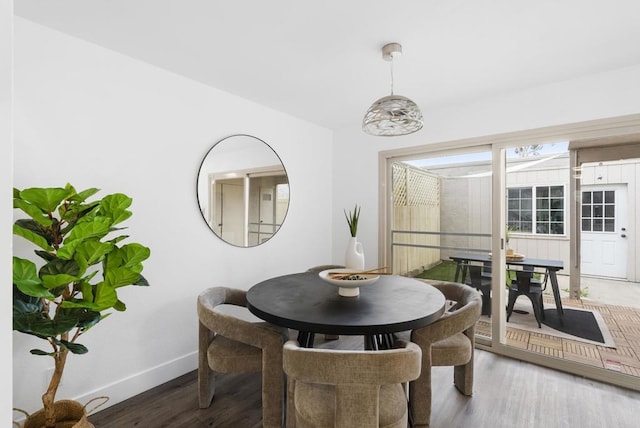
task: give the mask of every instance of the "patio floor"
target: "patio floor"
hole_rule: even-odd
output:
[[[615,342],[615,349],[533,332],[514,328],[507,323],[507,344],[516,347],[526,349],[532,352],[539,353],[594,366],[635,376],[640,378],[640,308],[601,303],[591,300],[577,300],[562,298],[563,306],[581,308],[599,311],[608,327]],[[491,327],[489,322],[481,320],[476,326],[476,334],[483,337],[491,338]],[[544,295],[545,303],[554,306],[553,297]]]

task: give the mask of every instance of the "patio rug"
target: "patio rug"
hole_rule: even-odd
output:
[[[531,304],[525,297],[517,300],[512,314],[506,326],[541,334],[545,334],[553,336],[611,348],[615,348],[615,342],[601,314],[597,311],[564,306],[564,326],[560,325],[555,306],[545,309],[545,318],[540,329],[537,324]],[[480,318],[490,321],[485,315]]]

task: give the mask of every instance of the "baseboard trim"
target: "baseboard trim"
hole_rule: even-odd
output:
[[[196,369],[197,367],[197,351],[191,353],[119,380],[88,392],[73,399],[81,403],[86,403],[90,400],[100,396],[104,396],[109,397],[109,400],[95,411],[103,410],[141,393],[174,379]],[[91,411],[91,404],[87,409]]]

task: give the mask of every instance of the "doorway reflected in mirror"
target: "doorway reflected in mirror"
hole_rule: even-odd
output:
[[[262,140],[250,135],[238,134],[221,139],[212,146],[203,159],[197,176],[197,197],[199,208],[203,218],[214,234],[227,243],[241,247],[251,247],[262,244],[272,238],[280,228],[286,216],[289,205],[289,187],[288,176],[280,158],[270,146]]]

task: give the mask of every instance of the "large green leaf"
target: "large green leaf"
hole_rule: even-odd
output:
[[[13,284],[15,284],[21,292],[28,296],[37,297],[53,298],[54,297],[47,288],[43,286],[37,272],[36,265],[30,261],[13,256]]]
[[[14,315],[14,329],[28,334],[32,334],[44,337],[54,337],[70,331],[78,324],[79,320],[77,316],[64,316],[56,317],[54,321],[46,317],[44,317],[42,313],[28,313],[17,316]],[[15,328],[17,324],[20,328]]]
[[[44,226],[50,226],[52,222],[50,217],[47,216],[48,213],[43,213],[41,209],[34,205],[24,200],[20,199],[14,199],[14,208],[20,209],[31,217],[35,221]]]
[[[20,192],[20,198],[31,203],[36,206],[45,213],[53,213],[61,202],[65,200],[68,197],[75,193],[73,190],[60,188],[28,188],[30,189],[25,189]]]
[[[48,352],[38,349],[32,349],[31,348],[30,353],[34,355],[45,356],[53,356],[56,354],[53,352]]]
[[[39,247],[47,251],[53,251],[53,247],[49,245],[46,239],[40,235],[35,233],[30,230],[21,227],[17,224],[13,224],[13,234],[20,236],[24,238],[33,243]]]
[[[129,285],[132,285],[136,283],[140,275],[139,273],[133,270],[124,267],[122,268],[114,268],[107,271],[105,275],[104,282],[110,286],[116,288]]]
[[[118,193],[109,195],[101,200],[100,214],[112,218],[114,225],[122,222],[128,219],[133,214],[126,209],[131,205],[133,199],[123,194]]]
[[[88,265],[93,265],[97,263],[101,262],[105,255],[107,254],[115,248],[114,244],[107,242],[102,242],[95,240],[91,240],[89,241],[85,241],[81,243],[76,250],[76,257],[81,257],[85,260]]]
[[[90,308],[70,307],[62,308],[56,316],[56,319],[60,317],[69,317],[74,318],[78,320],[76,326],[82,329],[87,329],[96,324],[102,319],[100,312],[94,310]]]
[[[42,275],[42,282],[45,287],[49,289],[52,289],[67,285],[71,283],[77,281],[78,277],[65,274],[59,274],[57,275]]]
[[[68,260],[56,259],[49,262],[42,267],[39,272],[39,275],[45,287],[50,288],[54,288],[68,284],[79,280],[80,270],[76,260]]]
[[[53,338],[54,339],[64,333],[68,332],[77,327],[82,328],[88,328],[100,321],[101,317],[98,312],[80,308],[62,309],[56,313],[55,319],[50,319],[41,313],[28,313],[16,314],[14,310],[14,329],[28,334],[32,334],[41,337]]]
[[[118,301],[117,293],[115,289],[104,282],[97,284],[94,298],[94,302],[99,306],[100,310],[104,310],[113,307]]]
[[[132,244],[127,244],[109,254],[107,258],[106,269],[108,272],[111,268],[120,267],[125,267],[136,271],[140,273],[142,269],[141,262],[150,257],[150,249],[138,243],[130,243]]]
[[[73,260],[69,260],[55,259],[42,266],[39,272],[39,276],[48,275],[63,274],[67,274],[71,276],[78,276],[79,272],[79,269],[76,262]]]
[[[37,285],[41,282],[37,274],[37,268],[35,264],[29,260],[24,259],[14,256],[13,257],[13,283],[19,286],[24,286]]]
[[[109,231],[111,224],[111,220],[107,217],[97,216],[90,219],[84,218],[76,224],[64,241],[65,245],[74,240],[85,240],[97,238],[99,239],[105,236]]]
[[[87,189],[77,193],[71,197],[69,199],[75,202],[83,202],[88,198],[100,191],[100,189],[94,188],[90,188],[88,189]]]
[[[74,343],[66,341],[60,340],[61,341],[57,341],[60,346],[63,347],[67,348],[71,353],[76,354],[85,354],[89,351],[88,350],[84,345],[78,343]]]
[[[76,248],[84,241],[80,240],[69,241],[67,240],[58,250],[56,254],[59,259],[69,260],[74,259]]]
[[[64,308],[81,308],[99,312],[113,307],[118,301],[117,293],[114,288],[103,282],[102,282],[88,288],[85,284],[81,288],[83,295],[83,299],[73,299],[62,302],[61,306]]]
[[[127,209],[132,204],[132,199],[126,195],[121,193],[116,193],[105,196],[102,200],[101,205],[101,210],[108,212],[119,211]]]
[[[21,292],[18,287],[14,283],[13,288],[13,314],[14,316],[27,313],[33,313],[42,312],[44,309],[44,304],[42,299],[38,297],[30,296]]]

